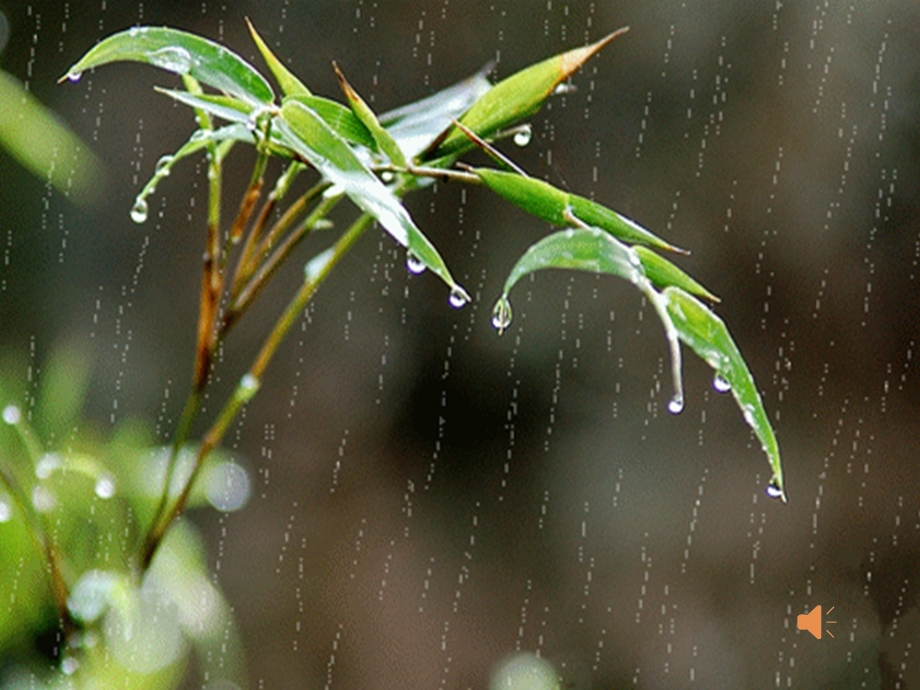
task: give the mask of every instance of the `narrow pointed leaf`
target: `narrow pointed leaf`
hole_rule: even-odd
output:
[[[713,302],[720,302],[719,298],[682,270],[672,263],[646,247],[640,246],[633,247],[642,262],[647,277],[656,287],[663,288],[671,286],[679,287],[685,291]]]
[[[579,69],[589,59],[615,38],[625,32],[625,27],[593,44],[559,54],[522,70],[496,84],[491,90],[478,99],[459,120],[483,139],[536,113],[559,84]],[[468,138],[456,127],[451,127],[440,142],[423,156],[427,161],[468,150],[472,145]]]
[[[452,291],[468,302],[469,296],[454,279],[436,249],[418,228],[400,201],[361,161],[350,147],[314,112],[296,100],[287,99],[272,130],[280,133],[281,141],[311,164],[332,183],[341,187],[353,202],[365,212],[375,217],[388,233],[450,287]]]
[[[335,101],[317,96],[301,96],[288,96],[284,101],[292,100],[300,103],[316,113],[334,132],[347,141],[367,148],[376,152],[376,142],[371,133],[350,109]]]
[[[601,228],[618,239],[628,243],[643,244],[670,251],[681,251],[633,221],[589,199],[563,191],[543,181],[509,172],[483,168],[477,168],[472,171],[495,193],[528,212],[556,226],[571,225],[570,214],[586,225]]]
[[[723,321],[701,302],[677,287],[668,287],[662,294],[680,338],[714,369],[717,375],[727,382],[747,424],[751,427],[761,442],[772,470],[771,486],[777,489],[784,502],[786,500],[779,449],[774,433],[753,378],[737,346],[731,337]]]
[[[311,92],[274,54],[258,33],[251,21],[247,17],[246,22],[253,40],[274,77],[285,95],[299,95],[310,96]]]
[[[179,102],[194,108],[198,108],[228,122],[245,123],[249,120],[256,107],[250,103],[230,96],[222,96],[210,94],[195,94],[185,91],[159,88],[155,87],[157,91],[170,97]]]
[[[188,75],[205,84],[256,105],[271,103],[275,98],[270,85],[254,68],[232,51],[212,41],[190,33],[163,27],[135,27],[108,37],[96,45],[68,70],[66,78],[76,80],[88,69],[119,61],[134,61],[149,64],[179,75]]]
[[[392,164],[402,167],[406,166],[406,158],[392,135],[383,128],[373,111],[353,88],[342,73],[337,64],[333,62],[333,66],[343,91],[355,115],[365,126],[369,130],[375,141],[378,149],[387,156]]]
[[[431,145],[435,138],[451,125],[451,120],[458,118],[479,98],[493,87],[486,77],[493,67],[490,63],[477,73],[430,96],[380,115],[378,120],[388,130],[408,157],[414,157]]]
[[[510,324],[511,310],[508,294],[515,284],[524,276],[539,270],[554,268],[569,269],[610,274],[626,279],[640,290],[652,304],[663,325],[671,357],[674,393],[671,403],[677,413],[683,406],[683,395],[681,373],[681,358],[678,334],[661,295],[653,289],[645,274],[641,261],[633,248],[624,244],[601,229],[589,227],[561,231],[548,236],[531,246],[512,268],[493,313],[493,324],[500,332]]]

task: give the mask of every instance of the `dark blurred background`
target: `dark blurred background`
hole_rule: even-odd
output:
[[[0,63],[87,141],[107,168],[98,202],[78,207],[0,155],[0,349],[28,352],[35,363],[63,342],[89,351],[96,370],[85,413],[100,429],[133,414],[152,420],[165,444],[180,411],[191,367],[207,189],[201,163],[182,164],[159,187],[146,225],[134,225],[127,213],[160,156],[176,149],[194,129],[188,112],[152,90],[178,80],[146,66],[114,65],[62,86],[55,82],[97,39],[134,24],[171,25],[221,40],[258,65],[243,19],[247,17],[312,90],[338,99],[333,58],[379,113],[430,94],[497,60],[496,77],[626,25],[631,28],[572,79],[578,90],[557,97],[534,118],[531,144],[502,148],[530,173],[608,204],[693,253],[679,264],[722,298],[719,308],[761,388],[783,452],[789,505],[766,498],[769,466],[730,397],[714,392],[709,368],[685,351],[686,409],[676,418],[665,411],[671,391],[666,346],[653,311],[622,281],[580,274],[542,274],[514,290],[515,322],[501,339],[489,325],[491,307],[515,259],[548,228],[483,191],[442,184],[409,198],[410,211],[476,301],[452,310],[440,280],[407,274],[403,254],[384,233],[369,233],[323,288],[269,370],[263,389],[226,441],[247,460],[255,488],[247,509],[230,515],[200,511],[215,574],[239,619],[252,687],[485,687],[500,661],[519,649],[547,658],[569,687],[920,687],[920,582],[920,395],[916,360],[920,323],[917,275],[920,256],[920,5],[909,0],[850,3],[650,2],[370,2],[78,2],[0,3],[10,28]],[[328,234],[307,244],[226,346],[211,411],[242,371],[299,280],[302,263],[331,240]],[[796,616],[819,604],[835,608],[834,639],[796,631]],[[238,152],[226,185],[228,200],[242,191],[252,159]]]

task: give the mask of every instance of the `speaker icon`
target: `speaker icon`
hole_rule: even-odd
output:
[[[811,633],[815,638],[820,640],[822,637],[822,607],[819,605],[812,609],[808,614],[800,614],[797,618],[797,630],[805,630]],[[834,624],[837,622],[828,620],[826,624]],[[835,637],[826,629],[827,634],[832,638]],[[835,609],[832,607],[827,612],[828,615]]]

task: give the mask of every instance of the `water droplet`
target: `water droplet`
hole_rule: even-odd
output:
[[[766,487],[765,491],[768,496],[775,499],[778,498],[784,498],[784,493],[779,484],[778,480],[774,476],[770,481]]]
[[[76,71],[74,72],[69,72],[67,75],[67,79],[72,82],[78,82],[82,77],[82,71]]]
[[[79,661],[75,657],[67,656],[61,662],[61,670],[64,674],[69,676],[75,674],[79,667]]]
[[[457,286],[451,290],[449,297],[449,304],[454,308],[461,308],[470,302],[470,297],[461,287]]]
[[[169,169],[174,160],[174,156],[168,154],[161,157],[157,162],[155,166],[155,174],[161,177],[167,176],[171,173]]]
[[[6,495],[0,494],[0,523],[8,522],[12,516],[12,507],[9,502],[9,499]]]
[[[381,180],[386,184],[391,183],[395,178],[394,172],[388,171],[383,171],[381,174]]]
[[[47,479],[53,472],[62,466],[62,461],[60,456],[54,453],[47,453],[38,460],[35,467],[35,473],[37,478],[41,480]]]
[[[249,477],[245,469],[235,462],[224,462],[215,466],[207,475],[204,483],[206,496],[211,504],[220,511],[229,512],[241,509],[249,499],[251,491],[251,485]]]
[[[553,91],[554,95],[562,95],[577,92],[577,86],[574,84],[562,82]]]
[[[145,199],[141,197],[138,197],[130,212],[130,217],[136,224],[142,224],[146,222],[149,210],[148,205]]]
[[[34,487],[32,494],[32,503],[35,509],[40,512],[48,512],[52,510],[56,507],[57,503],[55,495],[44,486],[39,485]]]
[[[532,136],[532,129],[530,125],[524,125],[513,135],[513,142],[520,147],[525,147],[530,143]]]
[[[248,373],[241,378],[237,394],[245,402],[252,398],[260,388],[260,383],[259,379]]]
[[[499,299],[494,308],[491,322],[494,328],[501,334],[504,330],[510,326],[512,319],[512,314],[510,302],[503,298]]]
[[[417,275],[423,273],[426,269],[425,265],[418,256],[411,252],[407,252],[406,257],[406,264],[409,272]]]
[[[713,380],[713,388],[719,393],[725,393],[731,391],[731,385],[729,381],[720,375],[716,374]]]
[[[684,407],[684,398],[680,395],[676,395],[668,402],[668,411],[672,414],[679,414],[683,411]]]
[[[19,407],[11,404],[6,406],[3,411],[2,416],[3,420],[9,425],[15,425],[19,423],[21,418],[21,413]]]
[[[111,498],[115,495],[116,487],[115,479],[110,475],[104,474],[97,479],[94,490],[97,496],[102,499],[107,499]]]

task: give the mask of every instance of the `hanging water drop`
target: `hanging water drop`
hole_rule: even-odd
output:
[[[107,499],[111,498],[115,495],[116,487],[115,480],[111,475],[103,474],[97,479],[94,490],[97,496],[102,499]]]
[[[672,414],[679,414],[683,411],[684,407],[684,400],[682,395],[676,394],[671,399],[668,404],[668,411]]]
[[[395,178],[394,172],[388,171],[383,171],[381,174],[381,181],[387,184],[391,183]]]
[[[451,291],[449,298],[449,304],[454,308],[461,308],[470,302],[470,296],[460,287],[456,285]]]
[[[67,75],[67,79],[72,82],[77,82],[81,79],[82,75],[82,71],[76,71],[74,72],[69,72]]]
[[[715,374],[713,381],[713,388],[719,393],[725,393],[731,391],[731,383],[725,378],[718,374]]]
[[[505,329],[510,326],[512,319],[512,313],[510,303],[505,298],[499,299],[494,308],[491,322],[493,326],[501,335]]]
[[[425,265],[417,255],[410,251],[406,255],[406,264],[409,272],[416,275],[423,273],[426,269]]]
[[[141,197],[138,197],[130,212],[130,217],[136,224],[142,224],[146,222],[149,210],[148,205],[145,199]]]
[[[167,177],[170,173],[170,167],[174,160],[174,156],[168,154],[161,157],[157,162],[155,166],[155,174],[160,177]]]
[[[525,147],[530,143],[532,136],[532,127],[528,124],[521,127],[513,136],[513,142],[520,147]]]
[[[10,504],[9,499],[6,495],[0,493],[0,523],[8,522],[12,516],[12,508]]]
[[[65,675],[70,676],[77,672],[79,666],[79,662],[74,656],[66,656],[61,662],[61,670]]]
[[[19,423],[21,416],[20,409],[15,405],[10,404],[5,407],[2,414],[3,421],[9,425],[13,426]]]
[[[785,498],[784,493],[782,489],[779,484],[778,480],[774,476],[770,481],[766,487],[765,491],[768,496],[775,499],[780,498]]]

